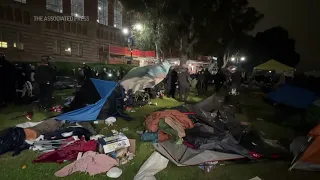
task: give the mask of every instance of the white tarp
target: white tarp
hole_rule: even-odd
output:
[[[154,152],[144,163],[140,168],[138,172],[134,178],[134,180],[155,180],[157,179],[153,176],[157,173],[161,171],[167,167],[169,160],[167,159],[157,152]]]

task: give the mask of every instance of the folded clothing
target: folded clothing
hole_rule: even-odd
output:
[[[63,168],[55,173],[55,176],[60,177],[64,177],[69,175],[75,172],[85,172],[89,173],[90,176],[94,175],[104,173],[108,171],[113,167],[118,165],[118,164],[117,160],[110,157],[104,154],[98,154],[97,152],[89,151],[88,151],[79,159]]]
[[[46,162],[54,162],[61,163],[66,160],[71,161],[77,159],[77,156],[79,152],[96,151],[98,143],[94,140],[86,141],[83,139],[81,140],[79,140],[67,146],[65,146],[60,149],[50,152],[40,155],[38,158],[33,161],[33,163]]]

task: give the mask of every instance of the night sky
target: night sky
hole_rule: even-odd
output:
[[[257,24],[255,30],[251,33],[254,35],[258,32],[260,32],[275,26],[281,26],[288,30],[289,34],[296,42],[296,49],[300,56],[300,62],[296,70],[310,70],[315,69],[320,70],[320,15],[319,17],[320,9],[320,0],[249,0],[251,6],[255,7],[257,10],[265,15],[264,19]]]

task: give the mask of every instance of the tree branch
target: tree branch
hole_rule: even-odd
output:
[[[186,49],[187,52],[189,52],[192,48],[194,44],[198,41],[198,38],[194,38],[188,45]]]

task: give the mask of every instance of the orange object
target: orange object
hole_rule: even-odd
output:
[[[301,154],[296,157],[301,157],[294,162],[290,168],[290,170],[294,168],[301,169],[305,169],[309,170],[309,169],[313,170],[312,167],[320,167],[320,125],[318,125],[310,131],[308,135],[309,137],[308,143],[305,144],[305,146],[304,150],[299,153]]]
[[[26,135],[25,140],[35,140],[38,136],[36,131],[26,128],[25,130],[24,128],[24,131]]]
[[[157,132],[159,128],[159,121],[162,119],[168,118],[168,117],[172,119],[172,120],[181,124],[182,128],[187,129],[193,128],[194,126],[193,122],[192,122],[188,116],[184,114],[177,110],[164,110],[166,111],[155,112],[151,113],[146,119],[145,123],[146,129],[150,132]],[[170,136],[161,131],[159,131],[158,137],[160,142],[162,142],[170,139]]]

